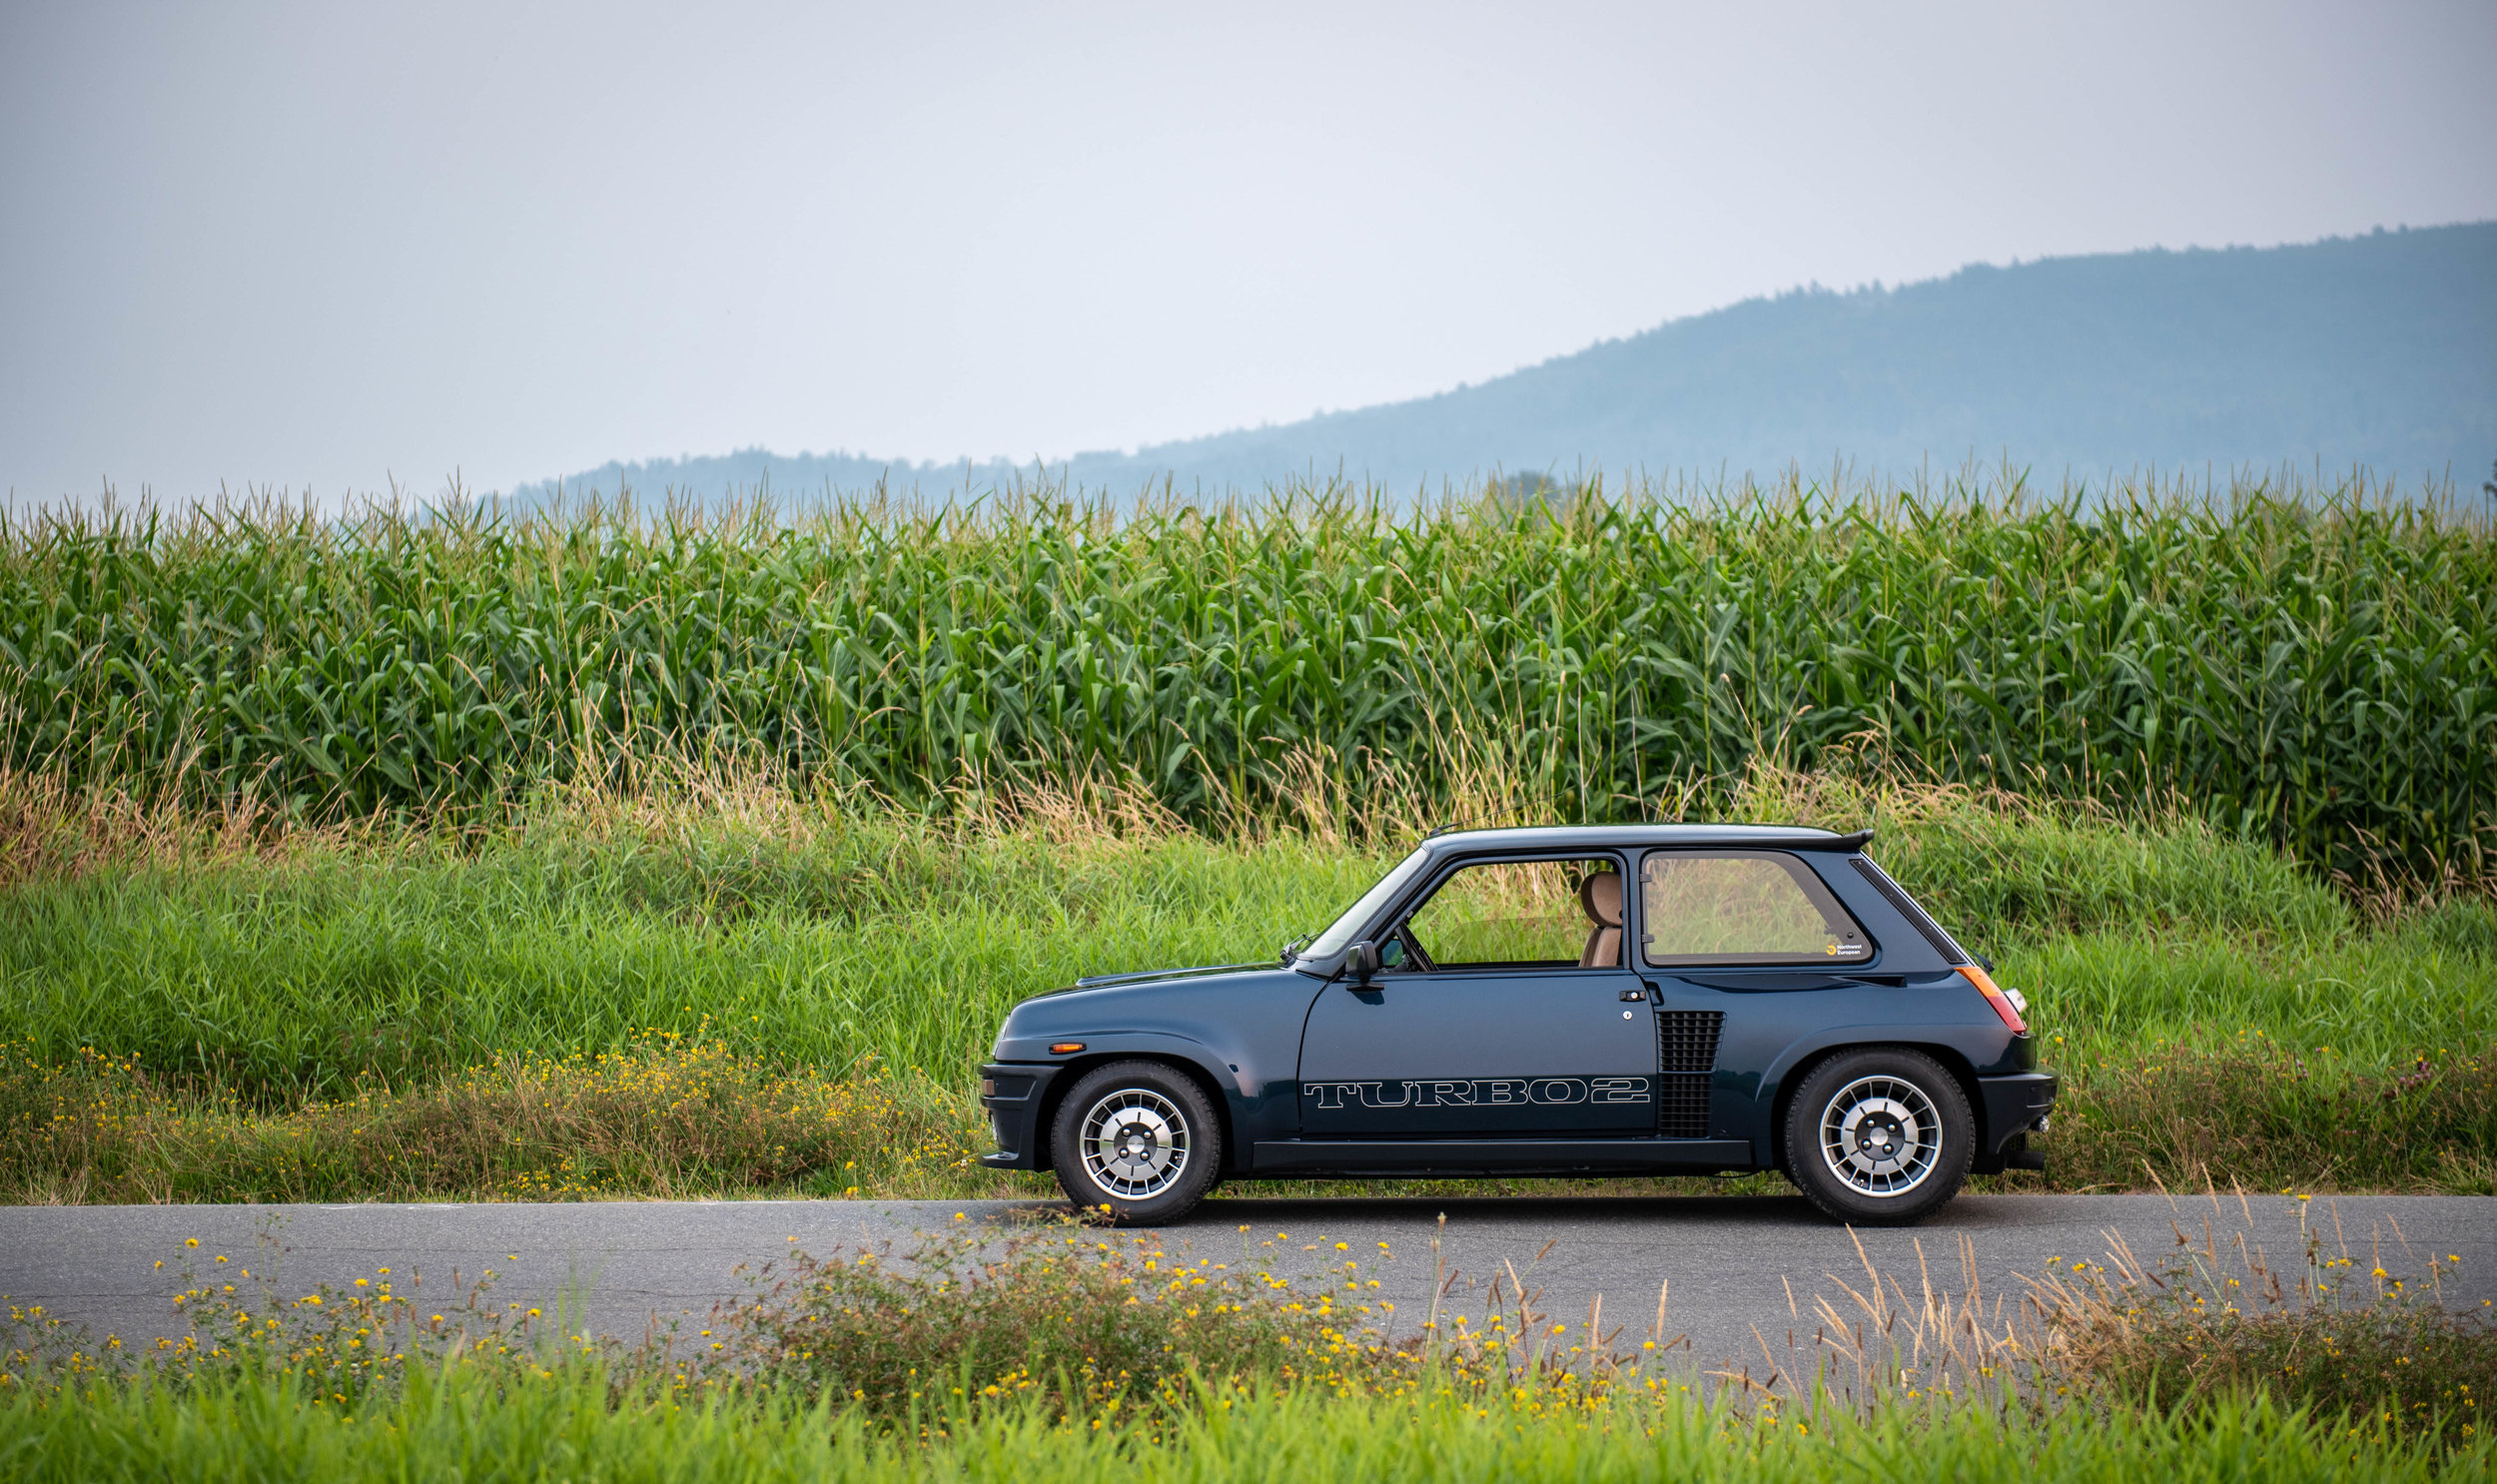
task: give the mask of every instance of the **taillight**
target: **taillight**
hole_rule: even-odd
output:
[[[1972,964],[1960,967],[1958,971],[1978,989],[2006,1025],[2015,1035],[2026,1034],[2027,1030],[2022,1014],[2008,994],[1997,986],[1983,967]]]

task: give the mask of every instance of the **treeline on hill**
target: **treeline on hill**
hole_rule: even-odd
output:
[[[750,763],[803,787],[867,792],[907,809],[942,811],[1007,790],[1110,782],[1203,829],[1288,814],[1319,792],[1332,812],[1432,819],[1677,817],[1716,809],[1756,760],[1812,770],[1846,760],[1928,780],[2183,808],[2330,870],[2478,876],[2497,833],[2497,542],[2486,520],[2353,481],[2124,485],[2042,496],[2014,475],[1924,491],[1749,486],[1702,501],[1598,485],[1517,497],[1514,483],[1415,507],[1332,485],[1212,508],[1012,489],[970,506],[917,511],[870,499],[718,517],[622,508],[514,518],[373,510],[339,519],[264,505],[183,515],[44,513],[0,529],[0,751],[10,768],[80,789],[268,807],[300,820],[506,810],[544,782],[620,782],[651,762]]]

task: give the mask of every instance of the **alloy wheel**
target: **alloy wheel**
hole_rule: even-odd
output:
[[[1117,1090],[1093,1104],[1080,1124],[1080,1142],[1086,1171],[1102,1189],[1126,1200],[1148,1200],[1176,1186],[1186,1171],[1192,1151],[1186,1116],[1172,1101],[1149,1089]]]
[[[1942,1118],[1931,1098],[1915,1084],[1893,1076],[1868,1076],[1847,1084],[1830,1099],[1819,1121],[1822,1154],[1831,1172],[1850,1189],[1868,1197],[1900,1196],[1920,1186],[1938,1165],[1942,1152]]]

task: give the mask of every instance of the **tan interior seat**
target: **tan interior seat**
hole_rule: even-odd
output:
[[[1590,926],[1579,964],[1581,968],[1619,967],[1621,961],[1622,877],[1613,871],[1589,875],[1582,882],[1578,895]]]

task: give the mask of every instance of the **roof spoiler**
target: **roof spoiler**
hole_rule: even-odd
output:
[[[1860,850],[1874,838],[1874,831],[1869,828],[1849,834],[1829,838],[1780,843],[1786,848],[1799,850],[1856,852]]]

